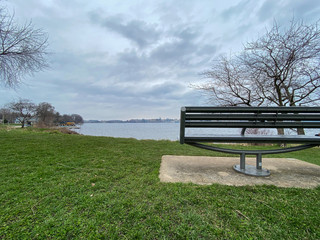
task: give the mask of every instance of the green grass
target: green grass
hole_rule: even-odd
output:
[[[272,186],[256,186],[234,187],[215,184],[208,186],[200,186],[192,184],[170,183],[161,183],[158,177],[162,154],[228,156],[225,154],[212,152],[169,141],[140,141],[132,139],[123,139],[62,134],[57,131],[26,129],[0,129],[0,239],[320,239],[320,187],[313,189],[280,188]],[[293,157],[320,165],[320,148],[314,148],[298,152],[276,155],[280,157]]]

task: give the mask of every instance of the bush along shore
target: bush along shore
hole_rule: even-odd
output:
[[[214,184],[209,186],[201,186],[193,184],[169,183],[161,183],[158,176],[162,155],[190,155],[231,156],[226,154],[207,151],[169,141],[140,140],[64,134],[57,130],[37,129],[14,129],[0,128],[0,239],[188,239],[320,239],[320,187],[313,189],[279,188],[272,186],[253,186],[237,187]],[[313,148],[308,150],[272,156],[295,158],[320,165],[320,148]],[[270,148],[270,146],[259,146],[259,148]]]

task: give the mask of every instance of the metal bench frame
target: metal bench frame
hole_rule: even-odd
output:
[[[270,171],[262,167],[262,155],[267,154],[276,154],[302,150],[320,145],[320,137],[315,136],[297,135],[245,135],[245,128],[320,128],[320,107],[181,107],[180,132],[180,144],[187,144],[204,149],[221,152],[235,154],[240,154],[240,164],[233,166],[234,170],[247,175],[258,176],[270,176]],[[304,144],[292,147],[268,150],[241,150],[222,148],[204,144],[202,143],[281,143]],[[191,136],[186,136],[185,132],[186,128],[242,128],[241,134],[231,136],[227,135],[221,136],[217,135],[203,136],[199,135]],[[245,162],[246,155],[256,155],[256,166],[248,165]]]

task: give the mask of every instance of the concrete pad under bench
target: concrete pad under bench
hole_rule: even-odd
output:
[[[209,185],[215,183],[226,185],[240,186],[249,185],[274,185],[280,187],[313,188],[320,185],[320,166],[295,159],[289,158],[263,158],[263,168],[270,170],[271,175],[267,177],[258,177],[250,176],[236,172],[233,168],[234,165],[239,164],[239,159],[236,157],[217,157],[195,156],[184,156],[164,155],[162,158],[159,177],[161,182],[173,182],[192,183],[204,185]],[[255,165],[256,158],[246,158],[246,164]]]

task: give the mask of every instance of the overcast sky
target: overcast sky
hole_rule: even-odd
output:
[[[15,13],[16,22],[23,23],[31,19],[36,28],[41,28],[49,34],[49,50],[52,54],[48,58],[50,69],[25,78],[24,84],[15,90],[0,87],[0,107],[9,102],[22,98],[31,99],[34,103],[49,102],[62,114],[79,113],[85,120],[94,119],[103,120],[141,118],[179,118],[180,107],[187,105],[208,105],[207,98],[189,86],[203,81],[200,73],[210,68],[212,61],[220,54],[240,51],[245,42],[255,39],[264,33],[274,20],[284,26],[294,17],[308,23],[315,22],[320,17],[320,0],[226,0],[220,1],[214,0],[92,0],[1,0],[1,4],[6,6],[11,13]]]

